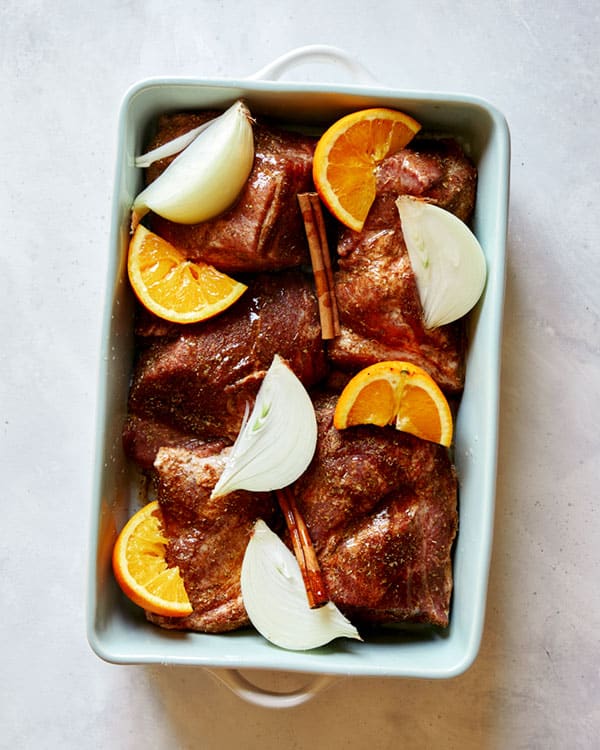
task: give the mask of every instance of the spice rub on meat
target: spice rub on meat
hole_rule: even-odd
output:
[[[275,128],[261,121],[254,124],[255,142],[255,162],[247,183],[233,206],[212,220],[193,225],[177,224],[155,215],[151,216],[151,229],[180,249],[189,260],[207,262],[228,273],[250,272],[288,268],[309,262],[307,242],[297,205],[297,194],[314,189],[312,179],[312,159],[316,138]],[[163,115],[159,120],[157,134],[149,148],[154,148],[190,130],[210,118],[215,113]],[[171,159],[162,159],[147,170],[147,181],[151,182],[164,170]]]
[[[447,625],[452,587],[451,549],[457,528],[457,479],[447,451],[441,446],[389,428],[362,426],[339,431],[332,426],[336,397],[329,395],[315,399],[319,433],[316,455],[307,471],[292,487],[296,502],[309,530],[331,599],[356,623],[382,623],[405,622]]]
[[[347,229],[341,232],[338,244],[339,267],[335,275],[335,291],[342,328],[341,336],[329,345],[329,358],[341,369],[353,371],[382,360],[396,359],[409,361],[425,368],[446,392],[460,392],[464,383],[465,336],[461,321],[431,330],[424,329],[422,310],[416,282],[404,240],[399,216],[395,201],[399,194],[409,194],[431,201],[468,221],[475,205],[476,170],[455,141],[423,139],[383,161],[378,170],[376,198],[361,233]]]

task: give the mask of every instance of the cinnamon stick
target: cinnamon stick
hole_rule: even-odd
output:
[[[319,198],[317,193],[304,193],[297,195],[307,237],[318,301],[322,333],[322,339],[332,339],[340,334],[339,318],[335,296],[335,291],[333,273],[327,239],[325,223]]]
[[[338,308],[335,293],[335,284],[331,259],[327,237],[326,226],[321,204],[319,197],[317,193],[310,193],[309,196],[320,239],[320,245],[328,288],[333,322],[333,328],[334,336],[339,336],[341,332],[340,328]]]
[[[290,534],[293,550],[300,567],[307,595],[308,602],[311,609],[319,608],[327,603],[329,599],[327,594],[325,585],[315,551],[306,525],[297,507],[293,493],[289,488],[277,490],[276,495]]]

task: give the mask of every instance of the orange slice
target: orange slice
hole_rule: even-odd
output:
[[[150,231],[142,225],[138,225],[130,241],[128,259],[128,273],[131,285],[142,304],[157,316],[176,323],[195,323],[211,317],[225,310],[237,300],[246,289],[245,285],[220,272],[209,264],[188,261],[180,251],[168,242]]]
[[[453,420],[448,402],[437,384],[425,370],[411,363],[400,361],[384,361],[363,369],[349,381],[339,397],[334,414],[334,427],[341,429],[360,424],[388,425],[394,423],[397,429],[445,446],[450,446],[453,434]]]
[[[386,108],[371,108],[352,113],[335,122],[321,137],[317,144],[313,161],[313,179],[318,193],[329,210],[344,224],[354,230],[360,231],[375,197],[376,185],[376,167],[385,158],[405,147],[420,129],[421,125],[406,113]]]
[[[163,532],[162,515],[157,501],[153,501],[142,508],[127,522],[118,537],[113,552],[112,561],[114,574],[123,592],[137,605],[156,614],[174,617],[185,617],[193,611],[178,567],[169,567],[165,557],[168,540]]]

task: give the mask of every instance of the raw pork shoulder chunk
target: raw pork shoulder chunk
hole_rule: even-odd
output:
[[[175,447],[193,451],[198,455],[214,455],[230,445],[230,441],[222,438],[207,441],[191,433],[170,426],[154,419],[129,414],[125,422],[122,435],[123,444],[126,455],[140,468],[145,471],[152,471],[159,449],[165,447]]]
[[[446,448],[389,428],[362,426],[338,431],[332,425],[335,397],[323,397],[316,401],[319,435],[316,455],[307,471],[292,487],[296,501],[310,532],[331,599],[356,623],[381,623],[406,622],[447,626],[452,586],[451,551],[457,528],[457,479]]]

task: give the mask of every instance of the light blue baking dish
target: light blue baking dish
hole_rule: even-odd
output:
[[[242,696],[252,700],[253,692],[237,669],[282,670],[314,674],[314,682],[287,702],[288,706],[310,697],[325,681],[316,675],[431,678],[449,678],[464,672],[476,658],[482,634],[493,529],[496,471],[501,335],[505,276],[505,248],[509,183],[509,132],[504,118],[494,107],[479,98],[452,94],[393,90],[375,85],[364,69],[339,49],[312,47],[294,51],[246,80],[153,79],[135,85],[124,97],[118,125],[118,146],[109,252],[109,271],[98,392],[97,454],[91,528],[88,603],[88,639],[94,651],[106,661],[123,664],[144,663],[195,665],[213,670]],[[123,597],[111,574],[110,555],[118,531],[140,503],[138,477],[125,460],[121,444],[133,350],[132,323],[133,302],[125,272],[130,206],[141,185],[141,173],[133,165],[135,155],[141,152],[157,115],[170,110],[223,108],[242,96],[254,114],[267,114],[302,126],[319,127],[352,110],[373,106],[388,106],[408,112],[423,124],[423,129],[459,137],[480,171],[473,228],[487,256],[488,276],[485,292],[471,319],[466,384],[455,430],[455,458],[460,484],[460,527],[454,555],[454,588],[450,624],[446,631],[431,628],[393,629],[364,643],[343,640],[310,652],[287,652],[269,644],[251,630],[222,635],[169,632],[147,623],[142,611]],[[339,85],[271,81],[295,63],[322,59],[343,64],[357,83]],[[262,705],[283,705],[261,698]]]

